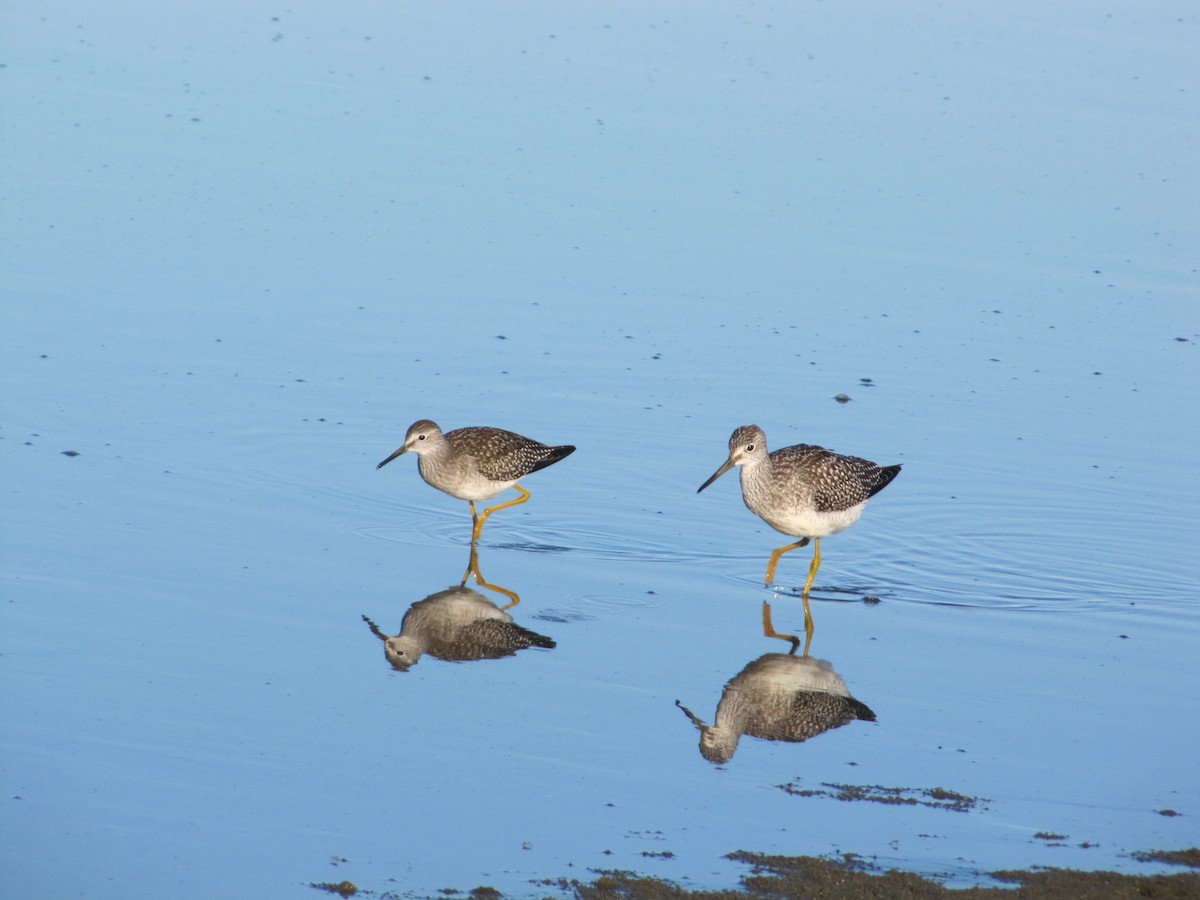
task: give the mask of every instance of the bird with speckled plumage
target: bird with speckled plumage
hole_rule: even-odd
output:
[[[472,544],[478,541],[487,518],[496,511],[526,502],[531,494],[515,482],[525,476],[555,463],[571,454],[577,448],[569,445],[549,446],[515,433],[494,427],[466,427],[444,433],[434,421],[423,419],[410,425],[401,447],[376,466],[381,468],[403,453],[417,453],[419,473],[426,483],[452,496],[469,501],[473,521]],[[509,488],[515,488],[521,495],[516,499],[484,510],[482,514],[477,514],[474,502],[492,499]]]
[[[838,454],[817,445],[799,444],[768,452],[764,431],[755,424],[738,427],[729,439],[729,458],[696,492],[702,491],[728,470],[738,465],[744,504],[777,531],[801,540],[775,550],[770,557],[765,581],[768,586],[772,583],[779,558],[784,553],[814,543],[814,554],[803,593],[806,616],[806,630],[811,630],[808,597],[820,563],[820,539],[844,530],[859,519],[869,498],[885,488],[900,473],[901,465],[880,466],[866,459]]]

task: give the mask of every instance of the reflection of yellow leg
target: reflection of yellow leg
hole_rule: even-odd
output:
[[[791,643],[790,654],[795,655],[800,643],[798,636],[778,633],[774,629],[771,618],[771,608],[769,602],[763,601],[762,615],[764,636],[785,640]],[[808,656],[814,630],[813,623],[806,599],[805,604],[805,627],[806,637],[803,656]]]
[[[478,579],[477,571],[478,567],[478,562],[476,549],[476,545],[472,541],[470,552],[468,567],[460,582],[464,587],[469,577],[473,575]]]
[[[487,582],[480,572],[476,548],[474,542],[472,544],[468,568],[460,584],[465,585],[469,577],[473,575],[476,581],[480,586],[504,595],[510,599],[510,602],[501,609],[506,610],[519,604],[520,599],[518,594],[505,588]]]
[[[809,538],[803,538],[799,541],[776,549],[772,554],[770,558],[767,570],[765,582],[766,586],[770,586],[773,581],[777,564],[780,557],[783,553],[806,546],[809,542]]]
[[[531,494],[519,485],[514,485],[514,489],[521,495],[516,499],[484,510],[481,516],[476,517],[474,503],[470,501],[470,505],[474,525],[472,539],[473,544],[479,539],[486,519],[494,512],[526,502]]]
[[[478,571],[476,571],[476,579],[479,585],[483,587],[501,594],[509,598],[510,602],[500,609],[507,610],[519,604],[520,600],[519,595],[515,592],[497,585],[490,584],[480,577]]]
[[[762,608],[762,614],[763,630],[764,636],[789,641],[791,644],[790,654],[794,654],[799,646],[800,642],[798,636],[778,633],[774,629],[771,618],[771,608],[769,603],[764,600]]]

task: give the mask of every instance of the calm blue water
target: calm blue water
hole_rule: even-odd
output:
[[[3,541],[0,560],[0,885],[9,896],[311,897],[310,882],[347,880],[377,892],[491,885],[517,896],[548,893],[532,880],[627,868],[702,888],[737,884],[727,852],[852,853],[966,884],[977,870],[1044,865],[1148,871],[1128,854],[1200,843],[1197,705],[1198,357],[1197,21],[1186,4],[1010,4],[1001,11],[923,3],[858,12],[824,5],[623,4],[590,11],[547,6],[209,3],[185,9],[32,2],[0,12]],[[761,424],[771,447],[809,441],[905,468],[852,529],[823,543],[812,648],[877,715],[798,744],[743,738],[732,761],[714,768],[676,700],[710,722],[726,682],[760,655],[787,649],[761,632],[764,599],[782,632],[802,628],[800,600],[760,585],[768,553],[785,541],[744,509],[732,474],[697,496],[737,424]],[[558,643],[504,660],[391,667],[363,615],[394,635],[411,604],[459,582],[469,558],[466,506],[423,485],[410,458],[374,469],[422,416],[447,427],[494,424],[579,451],[526,481],[533,499],[489,520],[478,560],[487,581],[521,595],[513,619]],[[970,813],[790,795],[826,783],[951,790],[980,799]],[[781,585],[803,585],[809,550],[780,562]]]

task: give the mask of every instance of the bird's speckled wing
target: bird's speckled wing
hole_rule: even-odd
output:
[[[841,455],[820,446],[800,444],[775,451],[770,454],[773,463],[777,468],[781,466],[793,473],[792,477],[808,486],[811,490],[814,504],[818,512],[831,512],[849,509],[866,500],[884,486],[880,483],[882,471],[878,465],[863,458]],[[894,477],[893,473],[882,482],[886,485]]]
[[[548,448],[541,443],[506,430],[488,427],[472,427],[449,432],[446,437],[456,452],[465,452],[472,457],[479,472],[493,481],[511,481],[516,480],[532,472],[546,455]]]

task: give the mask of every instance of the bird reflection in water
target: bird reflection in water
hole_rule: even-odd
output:
[[[400,671],[407,671],[425,654],[446,661],[470,661],[508,657],[530,647],[549,649],[556,647],[555,640],[516,624],[510,615],[478,591],[459,585],[433,594],[413,604],[403,618],[400,633],[394,636],[385,635],[366,615],[362,617],[373,633],[384,642],[385,655],[392,667]]]
[[[531,647],[551,649],[557,645],[554,640],[517,624],[507,610],[520,603],[518,595],[508,589],[486,582],[480,572],[476,548],[472,545],[469,565],[460,585],[437,592],[413,604],[403,618],[399,635],[388,636],[366,615],[361,616],[376,636],[382,640],[388,661],[397,671],[407,671],[425,654],[446,661],[469,661],[504,658]],[[466,586],[467,578],[473,575],[479,585],[510,598],[502,609],[484,595]]]
[[[468,567],[459,584],[465,586],[469,578],[473,577],[480,586],[508,597],[510,602],[501,609],[507,610],[519,604],[521,599],[517,593],[506,588],[487,582],[480,571],[477,548],[477,542],[473,541],[470,546],[470,553]]]
[[[827,661],[809,657],[807,642],[802,656],[795,655],[800,643],[797,636],[777,633],[772,626],[770,604],[763,602],[763,635],[790,641],[793,647],[789,653],[768,653],[752,661],[726,684],[715,714],[714,724],[708,726],[678,700],[676,704],[700,731],[700,751],[703,757],[714,764],[726,763],[732,758],[743,734],[771,741],[801,742],[855,720],[876,721],[873,710],[850,695],[844,681]]]

